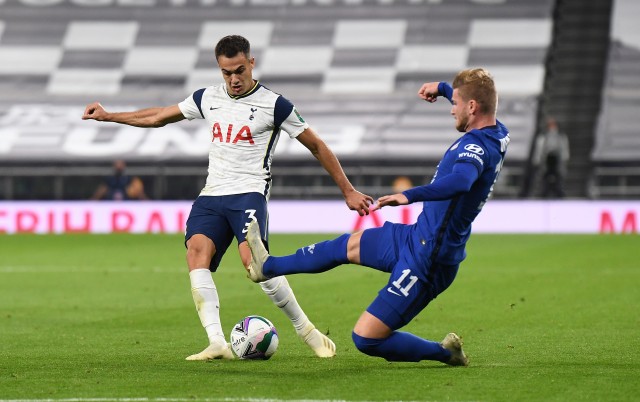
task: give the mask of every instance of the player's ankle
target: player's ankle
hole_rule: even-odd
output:
[[[219,345],[227,343],[226,342],[225,336],[216,334],[217,335],[214,335],[208,336],[209,342],[211,344],[215,344]]]
[[[295,323],[294,322],[294,327],[298,335],[303,337],[309,334],[312,330],[316,328],[314,324],[308,319],[305,320],[301,322]]]

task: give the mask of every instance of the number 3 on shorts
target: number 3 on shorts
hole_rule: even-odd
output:
[[[258,219],[255,217],[256,210],[254,209],[248,209],[244,212],[248,215],[248,219],[246,223],[245,222],[245,227],[243,228],[242,233],[247,233],[249,224],[253,221],[254,221]]]

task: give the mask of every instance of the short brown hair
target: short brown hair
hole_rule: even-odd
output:
[[[457,88],[460,95],[464,101],[475,100],[479,105],[479,109],[481,113],[495,115],[497,106],[497,93],[494,81],[490,73],[485,68],[475,68],[461,71],[455,77],[453,83],[453,89]]]

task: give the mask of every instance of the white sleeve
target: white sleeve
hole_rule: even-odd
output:
[[[296,138],[300,134],[306,129],[309,128],[309,124],[303,119],[295,107],[293,107],[290,114],[288,115],[286,119],[282,122],[281,127],[289,136],[292,139]]]
[[[204,118],[201,108],[202,95],[205,89],[204,88],[196,91],[190,96],[183,101],[178,104],[178,106],[182,113],[188,120],[199,119]]]

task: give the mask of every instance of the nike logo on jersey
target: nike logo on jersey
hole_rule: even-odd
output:
[[[401,294],[397,292],[394,288],[390,287],[388,287],[387,290],[388,292],[398,296],[401,296]]]
[[[450,150],[454,150],[457,149],[457,148],[460,143],[461,142],[458,142],[454,144],[450,149]]]
[[[221,108],[219,107],[210,107],[210,110],[215,110]]]

